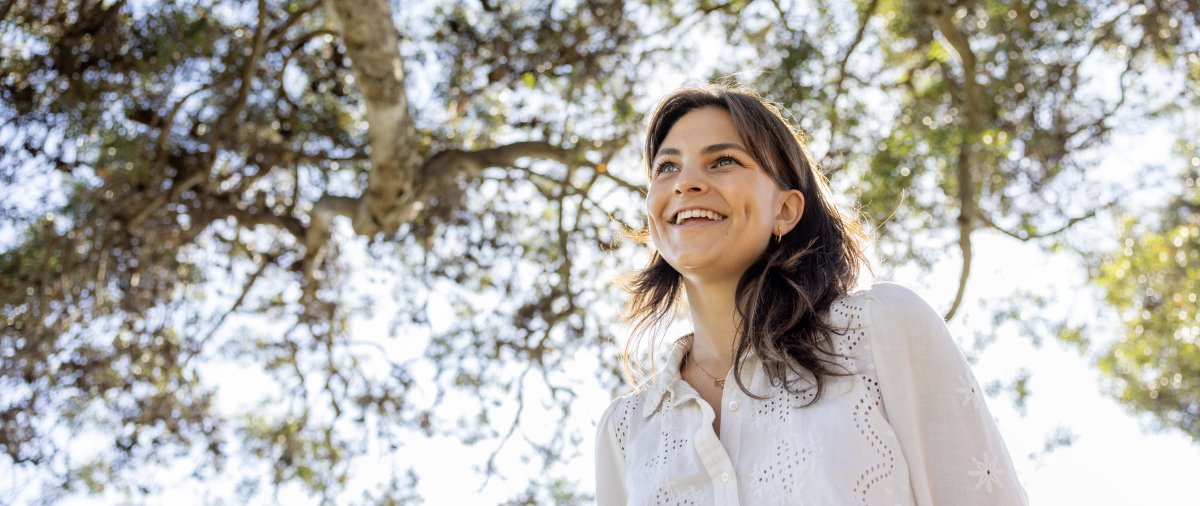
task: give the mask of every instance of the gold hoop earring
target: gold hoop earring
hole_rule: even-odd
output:
[[[777,226],[776,242],[777,244],[781,242],[783,233],[782,232],[782,228],[780,225],[778,228]]]

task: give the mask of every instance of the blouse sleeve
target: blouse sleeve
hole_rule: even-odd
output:
[[[626,399],[617,399],[609,407],[602,416],[597,428],[595,473],[596,473],[596,501],[597,506],[620,505],[625,505],[627,501],[627,494],[625,488],[625,460],[618,440],[614,424],[614,414]]]
[[[867,335],[871,336],[871,352],[887,419],[895,431],[908,466],[914,495],[919,505],[1027,505],[1026,494],[1018,479],[1010,456],[985,402],[980,389],[965,359],[950,335],[944,321],[925,301],[907,288],[887,283],[877,285],[867,294],[871,300]]]

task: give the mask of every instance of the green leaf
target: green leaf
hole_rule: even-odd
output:
[[[949,63],[951,60],[951,56],[948,50],[944,47],[939,39],[934,39],[930,42],[926,57],[930,60],[942,63]]]

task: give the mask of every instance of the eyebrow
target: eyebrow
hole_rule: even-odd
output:
[[[735,143],[720,143],[716,144],[710,145],[701,150],[701,154],[708,154],[721,151],[728,149],[736,149],[748,154],[748,150],[739,144]],[[677,156],[681,154],[680,150],[673,148],[663,148],[655,154],[654,159],[668,155],[675,155]]]

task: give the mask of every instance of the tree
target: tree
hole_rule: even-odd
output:
[[[6,391],[0,444],[13,465],[46,469],[58,478],[44,491],[68,493],[81,483],[96,493],[115,485],[140,494],[154,482],[138,475],[144,464],[169,464],[171,452],[195,452],[198,476],[215,476],[234,453],[263,462],[274,484],[295,481],[332,498],[347,481],[348,462],[368,449],[347,427],[375,427],[381,440],[395,442],[398,428],[438,431],[437,399],[419,406],[407,396],[415,381],[407,366],[348,334],[349,316],[366,310],[340,261],[335,219],[346,215],[374,258],[394,258],[401,310],[393,331],[434,329],[425,308],[432,289],[455,305],[456,324],[436,331],[427,350],[437,387],[467,390],[486,400],[521,390],[530,370],[538,371],[566,412],[572,389],[549,373],[581,349],[597,349],[612,340],[603,317],[585,311],[597,292],[576,282],[605,262],[585,252],[609,248],[617,233],[605,195],[638,189],[605,168],[637,122],[631,103],[639,55],[648,51],[621,2],[593,2],[566,8],[547,2],[429,5],[395,14],[388,2],[262,2],[4,2],[4,36],[4,212],[17,234],[0,260],[5,325],[1,377]],[[261,408],[233,414],[216,410],[212,365],[229,359],[258,362],[280,387]],[[280,327],[250,336],[231,335],[222,327],[244,313],[263,314]],[[69,433],[107,438],[106,450],[88,457]],[[31,203],[16,192],[43,182],[64,188]],[[482,437],[499,430],[500,421],[470,428],[463,437]],[[504,300],[490,315],[476,311],[480,295]],[[259,486],[254,478],[238,488],[250,495]]]
[[[862,0],[849,9],[841,2],[760,2],[730,14],[726,25],[736,44],[752,47],[764,71],[753,82],[786,107],[826,150],[820,161],[847,194],[853,195],[877,231],[883,265],[933,265],[957,255],[962,270],[946,319],[953,318],[964,300],[972,266],[973,236],[995,232],[1019,241],[1039,242],[1048,251],[1078,251],[1107,303],[1122,311],[1128,333],[1113,347],[1093,349],[1101,373],[1112,379],[1113,393],[1136,412],[1154,413],[1163,426],[1181,428],[1195,439],[1200,396],[1188,374],[1197,370],[1194,328],[1197,259],[1191,233],[1195,222],[1195,137],[1200,68],[1200,6],[1195,2],[979,1],[955,2]],[[1154,124],[1172,125],[1179,134],[1186,174],[1167,183],[1185,190],[1162,209],[1119,205],[1135,188],[1103,185],[1091,177],[1114,135],[1130,134]],[[1032,338],[1055,337],[1086,344],[1086,335],[1110,331],[1102,326],[1080,329],[1054,316],[1037,316],[1048,323]],[[1094,233],[1079,231],[1081,223],[1124,219],[1120,243],[1093,243]],[[735,71],[741,63],[733,60],[722,69]],[[1032,299],[1024,304],[1029,313],[1039,305]],[[1162,173],[1154,167],[1140,167],[1146,174]],[[1017,388],[1018,404],[1027,392]]]
[[[961,259],[961,276],[947,318],[968,298],[973,235],[989,233],[1083,251],[1109,301],[1134,321],[1156,293],[1194,315],[1195,259],[1185,252],[1180,268],[1145,257],[1104,256],[1073,241],[1074,230],[1116,215],[1118,190],[1088,182],[1088,172],[1115,131],[1145,121],[1178,121],[1196,110],[1200,10],[1194,2],[1005,2],[871,1],[585,2],[569,6],[544,1],[427,3],[197,0],[184,3],[11,0],[0,4],[3,43],[0,120],[5,245],[0,261],[0,307],[7,324],[0,333],[1,445],[13,468],[49,471],[46,496],[89,491],[139,495],[155,490],[144,469],[176,465],[186,453],[200,479],[223,476],[238,465],[252,472],[236,489],[243,499],[258,493],[260,476],[277,486],[294,482],[331,500],[346,490],[353,464],[380,446],[400,446],[411,431],[503,444],[522,433],[543,471],[518,502],[581,501],[555,464],[587,435],[522,428],[527,392],[539,391],[567,420],[580,382],[563,371],[595,367],[600,382],[616,389],[613,270],[641,262],[638,250],[618,242],[624,229],[638,228],[641,187],[636,147],[641,117],[652,105],[652,71],[671,67],[685,74],[698,53],[681,40],[724,32],[731,50],[717,73],[742,72],[748,60],[773,71],[742,77],[780,103],[810,134],[834,185],[861,203],[887,266]],[[1132,385],[1157,385],[1158,395],[1130,406],[1162,415],[1165,424],[1194,427],[1197,392],[1175,376],[1177,360],[1103,361],[1100,369]],[[230,413],[214,383],[229,362],[261,367],[275,388],[260,404]],[[1125,227],[1133,241],[1166,249],[1195,218],[1185,192],[1157,223]],[[365,502],[410,499],[417,475],[400,469]],[[349,323],[386,307],[395,314],[385,337],[362,336]],[[1189,328],[1149,309],[1157,324],[1142,336],[1162,345]],[[1133,285],[1111,268],[1127,261],[1159,286]],[[443,406],[450,397],[473,399],[480,409],[461,419]],[[1194,358],[1194,342],[1152,347]],[[1096,72],[1117,67],[1117,88],[1106,88]],[[392,300],[376,300],[374,285],[390,285]],[[495,451],[481,470],[496,474]]]
[[[1159,426],[1180,428],[1194,440],[1200,440],[1200,387],[1196,380],[1200,371],[1200,312],[1197,300],[1200,283],[1200,194],[1196,182],[1200,175],[1200,161],[1195,143],[1183,143],[1182,150],[1188,167],[1178,176],[1176,190],[1159,215],[1140,218],[1128,213],[1119,230],[1122,247],[1108,252],[1096,262],[1094,277],[1103,290],[1108,303],[1121,312],[1125,334],[1105,349],[1099,364],[1102,372],[1110,378],[1118,398],[1132,409],[1153,415]]]

